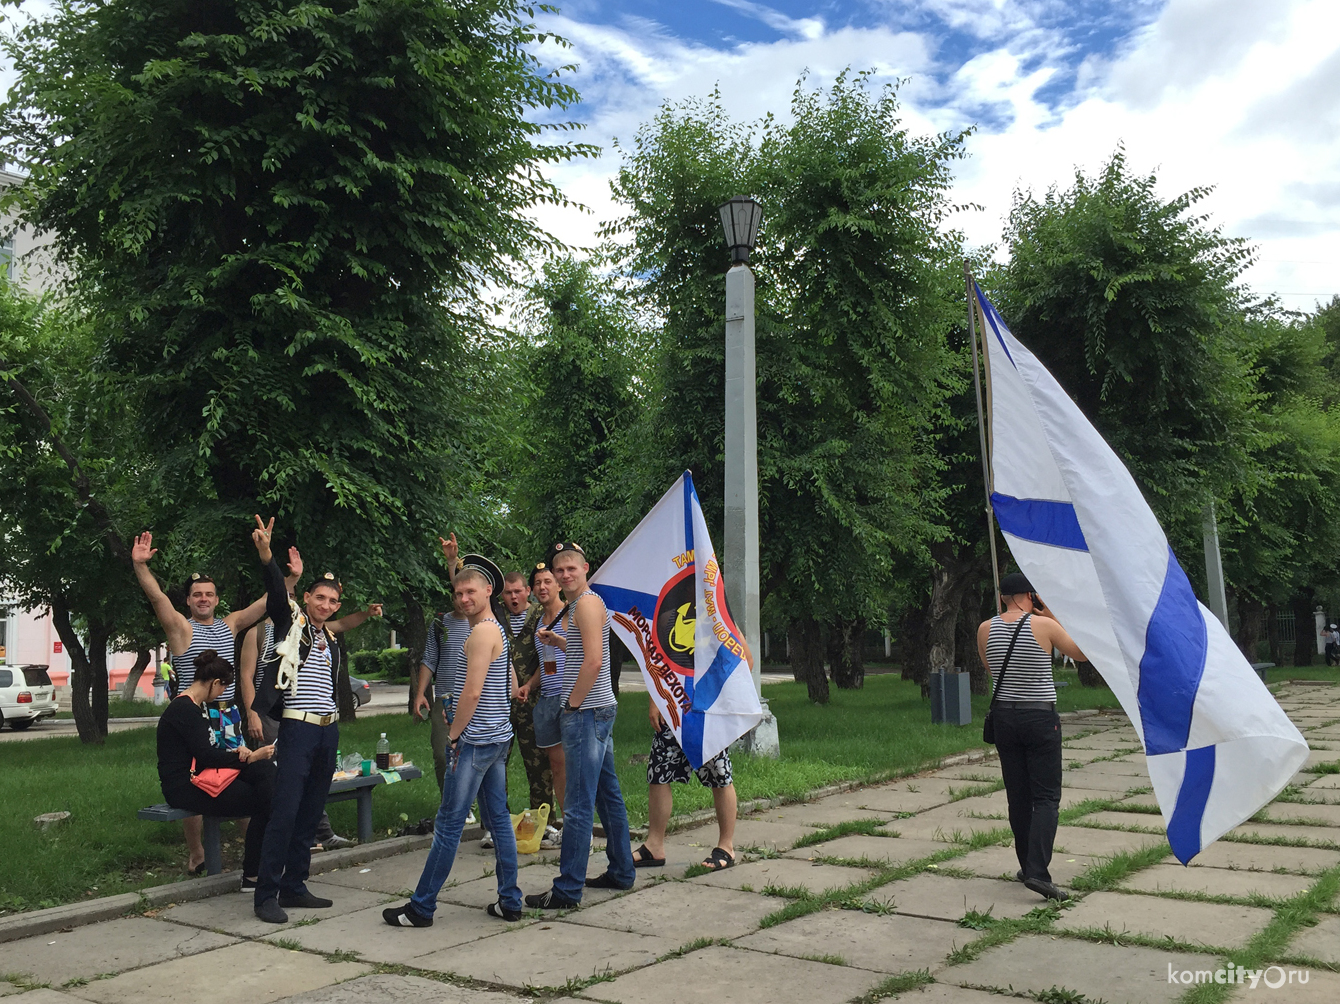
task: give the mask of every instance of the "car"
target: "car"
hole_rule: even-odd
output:
[[[352,691],[357,700],[357,706],[360,707],[368,703],[371,697],[370,686],[368,681],[350,676],[349,680]]]
[[[0,727],[6,724],[15,730],[24,730],[43,718],[54,718],[58,709],[54,686],[48,674],[46,665],[28,665],[24,666],[0,666]]]

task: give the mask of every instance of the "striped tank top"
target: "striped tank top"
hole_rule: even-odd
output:
[[[1056,702],[1056,692],[1053,680],[1051,654],[1043,650],[1034,637],[1030,623],[1022,628],[1010,659],[1009,665],[997,695],[999,701]],[[987,660],[994,688],[1012,636],[1019,622],[1006,622],[998,615],[992,618],[987,645]],[[1032,614],[1026,614],[1023,619],[1031,621]]]
[[[513,736],[511,721],[511,686],[512,672],[509,642],[499,623],[490,617],[477,622],[471,633],[484,624],[494,624],[503,635],[503,644],[499,655],[490,663],[478,704],[461,736],[462,740],[475,745],[508,742]],[[463,644],[458,660],[455,677],[458,690],[464,686],[467,672],[467,660]]]
[[[184,652],[171,658],[178,680],[178,693],[182,692],[193,683],[195,671],[194,659],[203,652],[212,649],[236,668],[235,636],[223,619],[217,617],[211,624],[204,624],[193,619],[189,620],[192,630],[191,642]],[[229,685],[219,700],[231,702],[235,701],[235,682]]]
[[[601,631],[602,641],[601,667],[596,681],[579,707],[584,710],[591,710],[618,704],[611,685],[610,630],[611,619],[603,600],[592,590],[588,589],[578,597],[578,601],[587,596],[594,596],[604,612]],[[584,660],[583,638],[575,620],[577,601],[574,601],[566,622],[567,649],[565,663],[561,673],[562,683],[561,693],[566,704],[575,685]]]
[[[565,650],[557,646],[550,646],[540,642],[537,637],[536,644],[541,663],[541,683],[540,696],[545,697],[553,697],[561,695],[563,688],[563,676],[566,654]],[[557,634],[566,637],[566,629],[561,621],[551,629]],[[547,626],[548,617],[541,617],[541,626]]]
[[[296,697],[285,697],[284,708],[320,715],[334,715],[337,710],[332,673],[331,642],[323,631],[317,634],[305,660],[299,668]]]

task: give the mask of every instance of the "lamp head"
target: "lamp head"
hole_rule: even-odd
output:
[[[730,249],[733,263],[747,263],[751,252],[755,246],[762,216],[762,207],[758,202],[748,196],[737,196],[718,207],[727,245]]]

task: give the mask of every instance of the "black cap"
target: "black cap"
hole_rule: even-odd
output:
[[[489,580],[492,586],[491,596],[495,597],[499,595],[503,587],[503,574],[498,565],[483,555],[475,554],[461,555],[461,568],[472,568],[484,574]]]
[[[999,588],[1000,595],[1007,596],[1035,592],[1027,577],[1021,572],[1011,572],[1002,577]]]

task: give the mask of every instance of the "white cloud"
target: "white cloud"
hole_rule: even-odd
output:
[[[876,67],[881,78],[912,77],[903,91],[906,124],[920,132],[983,124],[967,145],[972,156],[959,166],[955,198],[981,203],[986,211],[960,220],[975,244],[996,242],[1014,190],[1069,183],[1076,165],[1093,171],[1123,142],[1134,170],[1156,170],[1167,197],[1200,185],[1216,188],[1204,205],[1229,233],[1256,241],[1262,260],[1248,275],[1259,292],[1278,292],[1287,306],[1305,307],[1340,290],[1340,6],[1332,0],[1171,0],[1153,23],[1133,34],[1113,57],[1086,59],[1071,93],[1062,101],[1039,99],[1039,89],[1066,78],[1068,53],[1051,27],[1054,3],[1007,0],[926,0],[922,7],[996,45],[959,65],[947,64],[937,36],[890,27],[790,30],[791,38],[722,51],[674,38],[651,22],[626,22],[616,28],[563,19],[556,29],[573,41],[581,70],[572,80],[586,97],[587,139],[607,148],[601,160],[562,168],[555,177],[573,197],[593,207],[593,215],[546,211],[541,219],[558,234],[578,244],[591,244],[597,223],[616,214],[606,185],[619,163],[609,139],[627,140],[663,101],[705,95],[718,83],[727,109],[740,120],[754,120],[769,111],[785,115],[796,78],[808,69],[812,83],[823,85],[844,67]]]

